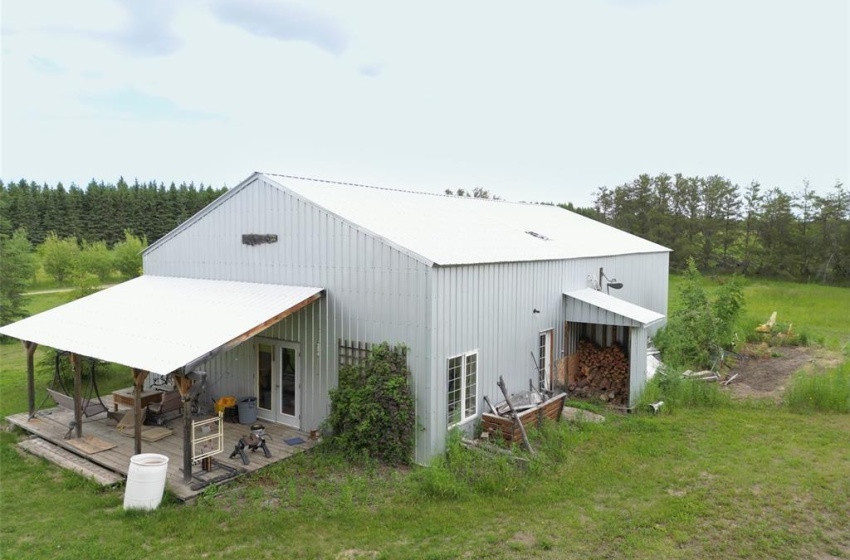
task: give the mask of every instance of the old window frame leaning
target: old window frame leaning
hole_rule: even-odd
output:
[[[447,358],[447,424],[449,428],[462,424],[471,419],[477,417],[478,357],[478,351],[475,350]]]

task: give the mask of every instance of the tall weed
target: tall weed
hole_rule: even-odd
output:
[[[678,408],[716,408],[727,406],[731,403],[731,398],[727,392],[723,391],[717,383],[690,379],[682,376],[680,372],[668,369],[659,371],[651,381],[647,383],[637,406],[637,410],[643,412],[651,411],[650,404],[661,401],[665,402],[660,412],[668,413]]]
[[[450,434],[445,453],[433,459],[429,466],[415,471],[413,477],[415,490],[428,498],[445,499],[460,499],[475,495],[489,496],[510,495],[523,487],[528,481],[524,467],[506,455],[492,454],[469,449],[461,444],[461,434],[456,430]]]
[[[840,366],[827,372],[814,374],[802,372],[795,375],[785,393],[785,402],[792,411],[802,413],[824,412],[839,413],[850,413],[850,362],[846,362]]]

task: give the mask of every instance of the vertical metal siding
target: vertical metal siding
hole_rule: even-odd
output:
[[[641,327],[632,327],[630,335],[631,340],[630,347],[630,374],[629,407],[634,406],[637,402],[644,388],[646,380],[647,346],[647,341],[648,329]]]
[[[599,267],[604,267],[607,277],[615,277],[625,285],[615,296],[666,315],[668,254],[652,254],[616,256],[601,258],[439,267],[434,268],[434,309],[431,357],[433,387],[430,392],[434,400],[433,450],[443,449],[447,432],[447,361],[451,356],[478,350],[478,411],[482,411],[484,394],[494,402],[502,400],[496,382],[501,374],[510,390],[523,390],[538,376],[532,356],[536,356],[539,332],[553,329],[553,354],[556,360],[566,355],[568,349],[564,347],[565,299],[562,293],[589,286],[588,278],[598,278]],[[631,399],[637,399],[645,377],[646,330],[609,313],[588,306],[586,322],[619,325],[630,329],[629,346],[644,349],[633,353]],[[611,327],[599,326],[600,334]],[[570,337],[574,341],[577,333],[573,332]]]
[[[233,197],[145,256],[144,268],[148,274],[298,285],[313,285],[327,288],[325,297],[266,330],[259,336],[301,343],[301,429],[317,428],[329,412],[328,391],[337,384],[338,339],[378,342],[405,343],[409,348],[408,361],[412,372],[420,425],[431,431],[426,411],[430,410],[428,352],[428,266],[317,207],[258,178]],[[253,396],[256,382],[256,352],[252,340],[202,366],[210,373],[208,396]],[[278,243],[249,246],[240,243],[243,233],[277,233]],[[425,461],[432,454],[429,440],[421,437],[417,444],[417,460]]]
[[[533,359],[540,331],[553,329],[553,352],[556,359],[564,356],[564,292],[587,286],[603,266],[607,275],[625,284],[613,295],[666,315],[668,254],[661,253],[567,260],[438,267],[432,268],[354,226],[258,178],[189,227],[145,255],[146,274],[318,286],[328,289],[324,298],[264,332],[262,336],[301,343],[302,358],[302,430],[316,427],[328,415],[328,392],[337,383],[337,339],[407,344],[417,406],[417,460],[423,462],[444,447],[446,432],[446,360],[451,356],[474,350],[479,351],[478,410],[483,406],[483,394],[500,401],[496,381],[501,374],[512,390],[524,389],[536,375]],[[254,344],[247,343],[205,364],[212,377],[209,391],[213,396],[253,394],[256,372]],[[242,233],[277,233],[278,243],[250,247],[241,244]],[[645,345],[646,337],[631,336],[631,345]]]

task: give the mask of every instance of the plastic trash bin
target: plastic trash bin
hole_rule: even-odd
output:
[[[256,403],[257,401],[256,397],[246,397],[239,400],[237,405],[239,421],[240,424],[253,424],[257,419],[257,410]]]

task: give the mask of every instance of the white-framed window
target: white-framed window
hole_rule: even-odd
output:
[[[447,395],[448,407],[448,427],[464,422],[469,418],[476,416],[477,412],[477,352],[469,352],[448,359],[448,391]]]

